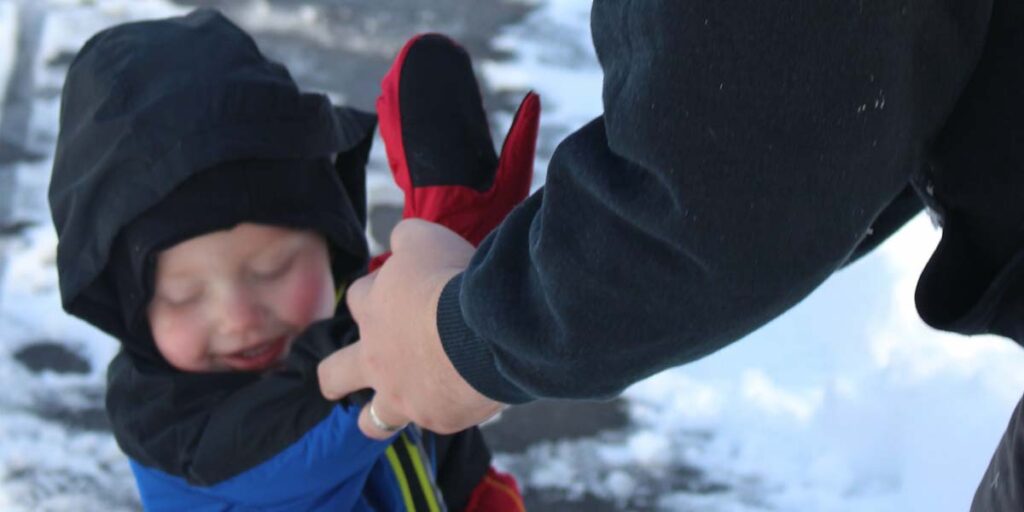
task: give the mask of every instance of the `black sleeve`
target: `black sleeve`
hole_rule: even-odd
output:
[[[604,398],[655,372],[702,357],[742,337],[795,304],[850,258],[878,215],[906,188],[910,175],[922,165],[922,149],[952,107],[976,59],[986,16],[984,7],[909,9],[894,2],[744,2],[607,0],[593,3],[591,32],[604,73],[604,114],[563,140],[552,157],[545,186],[514,211],[480,247],[468,269],[445,286],[438,308],[438,326],[446,353],[462,376],[481,393],[508,404],[542,397]]]
[[[980,482],[972,501],[971,512],[980,512],[1015,511],[1024,510],[1024,396],[1012,413],[1007,427]]]
[[[1024,4],[1010,0],[998,0],[994,3],[988,44],[966,90],[937,141],[935,163],[926,175],[930,198],[941,211],[944,220],[943,237],[922,274],[916,294],[917,307],[923,318],[934,327],[966,334],[993,333],[1012,338],[1024,346],[1024,201],[1020,201],[1024,190],[1024,72],[1019,60],[1024,48]],[[1008,425],[977,488],[971,508],[971,512],[1024,511],[1024,397],[1010,416]]]
[[[921,318],[934,327],[965,334],[995,333],[1024,343],[1024,180],[1024,68],[1019,61],[1024,49],[1024,4],[1010,0],[996,0],[993,5],[987,43],[967,86],[934,144],[933,158],[924,175],[925,199],[941,214],[943,225],[942,239],[921,275],[915,298]]]

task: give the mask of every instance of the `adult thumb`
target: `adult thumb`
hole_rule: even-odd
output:
[[[473,245],[458,234],[445,226],[420,219],[404,219],[396,225],[391,235],[391,246],[393,255],[407,255],[426,260],[430,260],[440,265],[463,268],[467,266],[475,251]]]

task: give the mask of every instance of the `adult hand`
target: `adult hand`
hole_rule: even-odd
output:
[[[336,400],[360,389],[371,388],[376,391],[372,402],[363,408],[359,418],[359,427],[369,438],[386,439],[395,433],[380,428],[370,416],[371,406],[378,420],[388,425],[400,426],[411,421],[432,431],[444,434],[453,433],[480,423],[500,411],[505,406],[478,393],[458,373],[444,352],[436,326],[436,313],[440,293],[449,280],[465,268],[474,252],[473,246],[450,230],[440,225],[416,219],[399,222],[391,236],[392,256],[379,270],[354,282],[346,292],[347,304],[360,329],[360,340],[339,350],[320,363],[318,370],[321,391],[327,399]]]

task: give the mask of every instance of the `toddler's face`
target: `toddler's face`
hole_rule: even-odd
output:
[[[167,361],[180,370],[194,372],[231,371],[259,371],[273,366],[285,357],[296,335],[312,322],[332,316],[334,308],[334,289],[327,246],[323,237],[313,232],[247,223],[228,230],[214,232],[186,240],[160,253],[156,265],[154,294],[147,311],[149,323],[158,349]]]

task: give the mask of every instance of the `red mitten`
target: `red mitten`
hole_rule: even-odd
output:
[[[475,245],[479,244],[530,191],[540,111],[539,96],[531,92],[523,99],[507,135],[499,158],[495,153],[479,90],[468,54],[452,40],[436,33],[415,36],[403,47],[382,83],[382,92],[376,103],[381,133],[394,179],[405,194],[403,218],[419,218],[444,225]],[[386,253],[371,260],[370,271],[377,269],[390,254]]]
[[[490,467],[482,480],[473,491],[464,512],[525,512],[525,506],[515,478],[509,474],[501,473]]]

